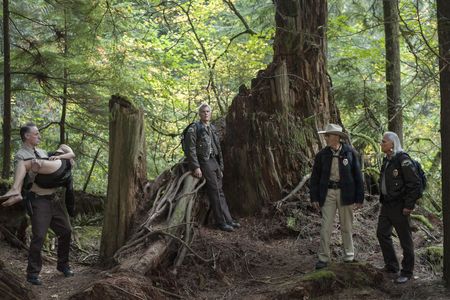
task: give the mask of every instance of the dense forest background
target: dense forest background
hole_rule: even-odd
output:
[[[77,155],[75,188],[102,194],[106,193],[108,157],[108,101],[114,93],[124,96],[145,110],[148,178],[153,178],[182,157],[180,133],[195,117],[198,103],[207,102],[213,106],[215,119],[223,117],[242,84],[249,86],[252,78],[271,61],[273,54],[272,45],[275,31],[273,2],[269,0],[157,1],[138,1],[34,0],[10,2],[11,88],[11,114],[12,154],[20,147],[19,126],[28,121],[37,122],[43,137],[42,148],[52,150],[62,141],[72,146]],[[365,157],[367,174],[376,175],[379,168],[378,142],[383,131],[387,130],[384,30],[382,1],[351,1],[329,0],[328,33],[328,70],[334,96],[344,125],[351,135],[353,143]],[[430,186],[424,198],[425,205],[437,213],[441,211],[440,203],[431,200],[440,198],[439,78],[436,9],[434,1],[400,1],[401,94],[403,113],[405,149],[421,162],[428,174]],[[95,166],[89,178],[93,161]]]
[[[44,282],[56,283],[42,289],[26,288],[17,276],[25,272],[25,251],[17,251],[4,242],[27,251],[27,219],[21,205],[0,210],[0,272],[4,286],[30,298],[95,299],[118,299],[125,295],[143,299],[164,295],[175,298],[236,299],[244,295],[263,299],[290,298],[300,299],[334,293],[343,299],[364,298],[379,299],[397,298],[418,299],[448,297],[448,291],[441,283],[441,274],[450,286],[448,179],[447,149],[448,79],[449,6],[444,1],[370,0],[355,1],[333,0],[56,0],[17,1],[3,0],[1,47],[2,130],[0,190],[12,184],[12,157],[20,146],[19,127],[29,121],[36,123],[42,135],[40,147],[50,151],[67,142],[76,152],[75,180],[77,216],[71,219],[73,231],[71,260],[78,275],[71,279],[61,278],[50,260],[55,256],[54,235],[50,230],[43,252],[50,257],[42,274]],[[310,206],[307,181],[314,155],[324,144],[317,132],[328,122],[342,123],[351,137],[350,141],[360,154],[367,185],[365,206],[354,212],[354,240],[358,246],[357,263],[347,264],[339,262],[341,241],[332,234],[333,260],[329,272],[312,272],[319,241],[320,217]],[[375,234],[379,206],[376,186],[382,157],[379,144],[383,131],[396,130],[409,154],[421,163],[428,177],[428,186],[411,219],[417,261],[413,284],[399,288],[377,268],[383,264]],[[179,162],[183,156],[180,144],[182,130],[197,118],[197,108],[202,101],[210,104],[220,132],[225,165],[224,188],[232,213],[243,226],[232,233],[217,231],[207,211],[207,200],[200,180],[192,178]]]

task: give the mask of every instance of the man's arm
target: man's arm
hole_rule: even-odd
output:
[[[58,148],[61,149],[64,153],[59,155],[55,155],[50,157],[49,160],[53,160],[68,159],[73,159],[75,158],[75,154],[72,149],[67,145],[63,144]]]
[[[188,129],[186,134],[187,144],[187,150],[186,157],[187,155],[187,160],[191,169],[191,170],[195,170],[201,167],[200,166],[198,159],[196,150],[197,136],[197,126],[194,122]]]
[[[223,174],[224,169],[223,154],[222,152],[219,138],[217,134],[216,128],[211,123],[211,128],[213,129],[214,141],[217,147],[219,159],[219,165],[220,169],[222,172]]]
[[[364,201],[364,188],[363,177],[360,164],[359,161],[359,156],[356,151],[352,148],[353,162],[354,160],[353,167],[353,173],[355,185],[355,203],[360,203],[361,205]]]
[[[416,171],[413,163],[410,158],[405,158],[400,162],[401,167],[401,171],[403,175],[403,179],[405,187],[404,204],[404,208],[405,208],[411,211],[414,209],[416,201],[419,197],[420,191],[420,179]]]

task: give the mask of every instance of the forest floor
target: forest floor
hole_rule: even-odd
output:
[[[162,298],[175,299],[285,299],[308,298],[295,293],[296,286],[300,278],[314,272],[314,268],[319,241],[320,217],[313,212],[302,208],[297,216],[287,216],[280,211],[270,218],[260,218],[252,217],[240,220],[242,227],[231,233],[219,231],[209,227],[199,227],[195,229],[195,239],[190,253],[184,261],[183,265],[175,271],[169,267],[163,267],[148,275]],[[429,246],[441,244],[441,226],[438,221],[434,220],[433,229],[427,229],[418,221],[415,225],[418,229],[414,234],[416,249],[416,263],[414,279],[403,285],[394,284],[393,278],[383,277],[380,281],[365,285],[352,286],[338,281],[330,287],[317,287],[314,298],[323,299],[450,299],[450,291],[444,287],[438,265],[432,265],[425,254]],[[75,273],[75,277],[65,278],[55,268],[54,255],[47,253],[51,260],[45,261],[41,277],[43,286],[29,286],[40,299],[68,299],[74,294],[87,288],[99,279],[111,277],[107,270],[103,270],[95,264],[95,249],[98,249],[99,237],[94,234],[87,234],[84,228],[75,227],[78,238],[90,236],[92,249],[87,250],[74,249],[72,257],[72,266]],[[375,201],[367,203],[363,209],[355,213],[354,238],[357,262],[376,272],[376,268],[383,266],[381,252],[375,236],[375,230],[379,205]],[[0,245],[0,260],[4,261],[8,268],[21,276],[25,277],[27,254],[25,250],[19,250],[2,241]],[[349,272],[340,260],[341,249],[339,228],[336,224],[333,234],[332,246],[334,269],[343,272]],[[120,299],[147,299],[131,294]],[[287,217],[290,217],[291,229],[284,225]]]

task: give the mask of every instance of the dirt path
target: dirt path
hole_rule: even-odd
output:
[[[201,261],[191,252],[176,273],[168,266],[164,266],[149,275],[155,285],[170,298],[169,293],[177,295],[183,299],[272,299],[284,294],[280,287],[294,279],[314,271],[314,267],[319,240],[319,223],[310,224],[307,232],[300,234],[287,230],[275,219],[264,220],[252,218],[241,220],[242,228],[232,233],[224,232],[207,227],[203,227],[195,229],[196,237],[192,249],[200,256],[210,261],[206,262]],[[427,244],[426,236],[419,232],[415,236],[417,259],[415,275],[416,279],[400,286],[394,284],[389,278],[378,288],[365,287],[359,288],[337,289],[319,299],[450,299],[450,293],[442,286],[441,273],[433,274],[420,255]],[[108,277],[108,273],[93,266],[88,266],[72,262],[76,275],[70,278],[65,278],[57,271],[55,262],[45,261],[41,276],[44,286],[31,286],[32,290],[42,299],[67,299],[76,292],[86,289],[90,284],[99,279]],[[357,257],[360,262],[366,262],[377,267],[382,266],[382,257],[374,236],[375,220],[366,217],[368,212],[356,215],[354,240],[358,250]],[[12,248],[4,242],[0,242],[0,257],[10,269],[21,276],[25,277],[27,255],[25,251]],[[332,251],[335,261],[339,262],[340,248],[339,227],[333,231]]]

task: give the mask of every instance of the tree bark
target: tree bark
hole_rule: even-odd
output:
[[[110,101],[110,111],[109,170],[107,194],[107,198],[105,204],[104,220],[100,253],[101,259],[106,263],[120,247],[124,245],[129,235],[129,231],[132,217],[136,209],[137,197],[143,194],[143,184],[142,180],[146,178],[146,165],[145,142],[143,111],[135,108],[127,100],[115,95]]]
[[[68,50],[68,41],[67,18],[67,11],[68,10],[64,9],[64,26],[63,49],[64,64],[63,73],[63,94],[61,98],[62,102],[61,104],[62,106],[61,116],[59,124],[60,128],[60,144],[66,143],[66,134],[65,129],[67,109],[68,89],[68,67],[66,66],[67,62]]]
[[[2,174],[2,178],[8,179],[10,175],[11,161],[11,81],[10,58],[10,45],[9,22],[9,0],[3,0],[3,29],[4,63],[4,87],[3,122],[2,126],[3,134],[3,157]]]
[[[330,94],[330,84],[326,71],[326,40],[325,31],[327,19],[327,1],[277,0],[275,4],[276,10],[276,32],[274,44],[274,61],[252,81],[250,90],[243,86],[233,101],[226,119],[226,131],[223,144],[225,168],[224,187],[230,205],[235,212],[245,215],[257,212],[269,203],[281,199],[284,193],[294,187],[309,170],[315,154],[324,143],[316,132],[330,122],[340,122],[338,111]]]
[[[439,63],[441,72],[440,73],[441,110],[441,134],[442,156],[442,200],[444,232],[444,266],[443,275],[446,285],[450,287],[450,122],[446,121],[450,114],[450,2],[447,0],[437,0],[438,33],[439,41],[439,50],[440,56]]]
[[[384,16],[385,38],[386,62],[386,86],[387,100],[388,122],[388,129],[396,133],[399,137],[401,142],[403,142],[403,119],[402,112],[401,89],[400,58],[399,31],[398,4],[398,0],[384,0],[383,3]]]

